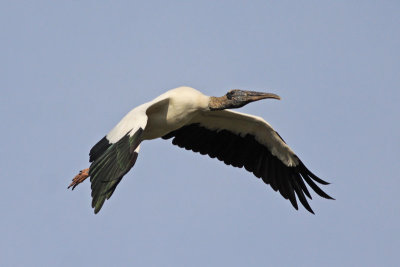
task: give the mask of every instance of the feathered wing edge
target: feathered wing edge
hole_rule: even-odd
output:
[[[254,135],[248,134],[243,136],[228,130],[211,130],[198,123],[194,123],[171,132],[161,138],[166,139],[173,138],[172,143],[188,150],[201,153],[203,155],[207,154],[212,158],[216,158],[224,162],[225,164],[240,168],[243,167],[248,171],[253,173],[256,177],[261,178],[265,183],[270,185],[274,191],[278,191],[285,199],[289,199],[294,208],[298,209],[296,196],[302,204],[309,212],[314,213],[305,197],[312,198],[304,182],[304,181],[320,196],[329,199],[333,199],[320,188],[315,182],[326,185],[329,184],[315,175],[295,156],[298,161],[297,166],[289,167],[271,153],[267,147],[259,143],[256,139]]]
[[[143,129],[139,128],[131,137],[130,132],[126,133],[119,141],[113,144],[105,145],[105,140],[102,144],[98,146],[99,150],[92,150],[96,148],[96,145],[91,151],[91,159],[94,159],[89,169],[90,180],[92,192],[92,205],[95,213],[98,213],[102,207],[106,199],[110,198],[117,186],[124,176],[134,165],[138,156],[138,151],[141,140]],[[104,150],[100,155],[96,154],[103,149]],[[92,155],[97,155],[97,157],[93,156]]]
[[[106,200],[110,198],[119,183],[123,177],[133,166],[137,160],[140,144],[142,140],[144,130],[147,124],[148,114],[166,106],[166,101],[170,100],[160,98],[139,106],[128,112],[114,128],[92,148],[89,154],[92,163],[89,169],[92,193],[92,206],[97,214]]]
[[[93,146],[89,153],[89,162],[93,162],[98,158],[112,145],[109,141],[105,135],[102,139]]]

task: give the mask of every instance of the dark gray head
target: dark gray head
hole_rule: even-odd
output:
[[[221,97],[210,97],[210,101],[209,106],[210,110],[217,110],[230,109],[239,108],[251,102],[269,98],[276,99],[280,100],[281,99],[278,95],[271,93],[267,93],[251,91],[247,91],[236,89],[230,90],[227,94]]]

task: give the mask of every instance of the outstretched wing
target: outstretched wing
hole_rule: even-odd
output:
[[[98,142],[90,151],[90,160],[92,163],[89,169],[92,193],[92,206],[97,214],[106,200],[110,198],[117,186],[124,176],[134,165],[138,156],[139,149],[144,129],[147,123],[147,115],[143,112],[134,109],[124,117],[110,133]]]
[[[270,184],[274,191],[279,191],[285,199],[289,199],[295,209],[299,209],[295,195],[309,212],[314,213],[309,205],[305,196],[312,199],[304,181],[321,197],[330,199],[332,198],[319,188],[315,182],[322,184],[328,184],[308,170],[302,162],[271,126],[262,118],[228,110],[204,112],[195,117],[190,124],[165,135],[162,139],[174,138],[172,143],[186,149],[208,155],[212,158],[217,158],[226,164],[241,168],[242,167],[251,172],[257,177],[262,179],[266,184]]]
[[[89,171],[92,193],[92,206],[97,214],[106,200],[110,198],[117,186],[124,176],[134,165],[138,156],[139,146],[143,129],[139,128],[131,137],[129,132],[116,143],[111,145],[102,155],[91,164]]]

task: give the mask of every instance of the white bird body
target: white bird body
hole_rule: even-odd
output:
[[[129,131],[138,127],[142,127],[144,130],[142,140],[149,140],[161,137],[168,133],[181,127],[184,125],[200,112],[207,110],[208,107],[209,97],[204,95],[196,89],[189,87],[179,87],[174,89],[170,90],[151,101],[143,104],[133,109],[107,134],[107,138],[112,142],[116,142]],[[134,134],[135,130],[131,132]]]
[[[326,198],[331,198],[316,185],[312,180],[324,184],[328,184],[310,172],[291,149],[268,123],[260,117],[224,109],[228,107],[238,108],[250,102],[266,98],[280,98],[273,94],[234,90],[219,98],[207,96],[192,87],[180,87],[168,91],[151,101],[134,108],[101,140],[90,150],[90,160],[92,164],[87,175],[91,175],[93,204],[97,214],[105,200],[109,198],[122,178],[134,164],[137,158],[141,141],[159,138],[168,139],[173,137],[173,144],[217,158],[227,164],[237,167],[244,167],[284,196],[297,209],[295,194],[308,211],[313,212],[305,199],[304,194],[311,197],[302,179],[319,195]],[[76,186],[79,182],[71,185]]]

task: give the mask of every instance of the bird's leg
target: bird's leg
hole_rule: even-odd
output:
[[[73,191],[78,184],[79,184],[83,182],[84,180],[90,176],[89,173],[89,168],[82,170],[73,178],[71,183],[68,187],[68,190],[71,186]]]

